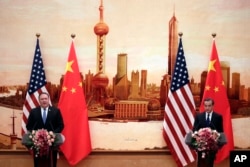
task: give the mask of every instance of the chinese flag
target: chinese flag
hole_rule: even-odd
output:
[[[214,111],[221,114],[223,117],[223,127],[227,140],[227,144],[222,147],[217,154],[216,157],[215,163],[219,163],[220,162],[229,156],[230,150],[234,149],[234,144],[232,126],[231,119],[230,106],[228,100],[224,83],[221,70],[220,63],[215,43],[215,39],[213,39],[212,49],[211,56],[209,64],[207,76],[204,93],[203,95],[202,105],[203,103],[204,99],[208,97],[209,97],[213,98],[215,102],[214,107]],[[204,107],[205,106],[201,105],[200,111],[202,112],[204,111]]]
[[[61,93],[58,106],[61,110],[65,126],[62,133],[65,137],[65,141],[63,145],[62,143],[61,149],[64,154],[70,165],[75,165],[84,158],[91,152],[91,145],[89,128],[88,119],[88,112],[86,104],[83,90],[82,85],[82,81],[81,79],[76,55],[73,41],[72,41],[68,59],[66,67],[66,71],[64,77]]]

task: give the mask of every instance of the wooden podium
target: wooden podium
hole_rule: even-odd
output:
[[[205,158],[202,158],[202,152],[196,150],[197,154],[197,167],[212,167],[214,162],[217,151],[209,151],[209,154],[206,154]],[[227,141],[226,137],[224,133],[220,133],[220,137],[219,137],[217,142],[219,149],[223,147],[222,146],[226,144],[227,142]],[[186,134],[185,139],[185,143],[192,149],[196,149],[192,144],[192,132],[190,132]]]
[[[53,161],[56,161],[57,151],[58,153],[59,147],[62,143],[63,145],[64,140],[65,140],[63,135],[60,133],[55,133],[56,137],[56,142],[53,143],[53,146],[50,147],[47,155],[41,156],[36,157],[34,153],[34,151],[32,151],[34,162],[34,167],[53,167],[55,162]],[[30,142],[29,134],[24,134],[22,138],[22,144],[26,146],[29,150],[31,150],[32,144]]]

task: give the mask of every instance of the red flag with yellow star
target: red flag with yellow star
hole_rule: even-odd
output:
[[[80,74],[76,55],[74,46],[74,42],[72,41],[70,50],[68,60],[66,67],[66,72],[64,76],[62,88],[61,92],[58,106],[61,110],[65,126],[62,133],[65,137],[65,142],[62,144],[61,149],[64,154],[70,165],[75,165],[84,158],[91,152],[91,145],[89,128],[88,119],[88,112],[83,91],[82,82]]]
[[[216,157],[215,163],[219,163],[220,162],[229,156],[230,150],[234,150],[234,144],[232,127],[231,118],[230,107],[223,79],[222,74],[220,63],[215,43],[215,39],[213,39],[212,50],[209,64],[206,82],[202,103],[200,103],[203,104],[205,98],[209,97],[214,99],[215,104],[214,105],[214,111],[221,114],[223,117],[223,127],[227,140],[227,144],[222,147],[217,154]],[[204,106],[202,105],[201,106],[200,111],[203,112],[204,110]]]

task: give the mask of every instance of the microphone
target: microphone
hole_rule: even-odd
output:
[[[193,127],[193,131],[198,131],[200,129],[198,129],[200,125],[199,121],[197,125]]]
[[[50,122],[51,129],[54,133],[54,129],[52,124],[50,120]]]
[[[34,130],[37,124],[37,120],[32,128],[32,130]]]
[[[210,128],[217,131],[217,129],[213,122],[211,120],[210,122],[210,126],[211,124]]]

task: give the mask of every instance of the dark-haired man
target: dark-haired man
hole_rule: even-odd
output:
[[[48,131],[52,131],[55,133],[61,133],[64,127],[63,119],[60,111],[58,108],[51,106],[50,105],[50,98],[48,93],[44,92],[39,95],[39,100],[40,106],[32,109],[30,112],[26,126],[27,130],[29,131],[41,129],[45,129]],[[52,155],[53,167],[56,167],[57,161],[57,152],[55,149],[53,152],[52,150]],[[39,163],[39,159],[38,157],[34,157],[34,167],[38,167]]]
[[[206,98],[205,100],[204,98],[204,103],[203,103],[205,111],[197,114],[195,118],[194,124],[193,127],[193,132],[195,131],[199,131],[199,129],[208,127],[220,133],[223,132],[223,116],[218,113],[217,113],[213,110],[214,104],[214,100],[211,98]],[[210,156],[208,164],[209,167],[213,167],[214,162],[216,154],[216,152],[214,153],[212,153],[208,156]],[[198,157],[197,166],[200,167],[202,162],[201,163],[202,158],[201,156],[201,152],[198,152]]]

